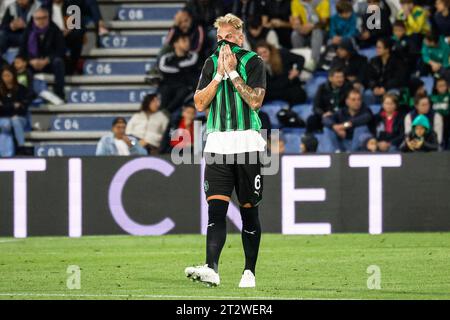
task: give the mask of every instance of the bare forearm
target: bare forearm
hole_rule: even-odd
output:
[[[194,99],[195,105],[198,111],[202,112],[203,111],[207,108],[214,98],[217,92],[220,82],[215,80],[212,80],[209,84],[208,86],[201,90],[197,90],[194,96]]]
[[[264,99],[265,93],[265,89],[261,88],[252,88],[245,84],[242,78],[236,77],[232,82],[236,89],[239,93],[243,100],[249,105],[252,110],[258,110],[262,105]]]

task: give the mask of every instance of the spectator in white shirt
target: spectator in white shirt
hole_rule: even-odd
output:
[[[169,124],[169,119],[164,112],[160,111],[160,98],[155,94],[149,94],[144,99],[141,106],[141,111],[133,115],[128,124],[126,130],[126,134],[133,136],[139,140],[139,144],[146,149],[151,154],[155,154],[159,153],[161,142]]]

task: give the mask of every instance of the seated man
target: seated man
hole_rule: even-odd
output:
[[[324,147],[326,152],[337,152],[356,151],[360,149],[362,141],[362,137],[366,137],[369,132],[368,126],[372,119],[372,114],[370,110],[362,104],[362,99],[361,94],[358,90],[352,89],[348,94],[346,100],[346,107],[340,109],[332,115],[324,118],[323,120],[324,128],[324,133],[328,141],[328,145]]]
[[[11,47],[18,47],[21,43],[25,28],[30,21],[34,13],[41,5],[40,1],[36,0],[16,0],[7,7],[0,26],[0,57]]]
[[[141,155],[147,155],[146,150],[141,146],[136,138],[129,136],[128,137],[125,133],[127,123],[125,119],[121,117],[113,119],[112,128],[112,132],[102,137],[99,142],[97,146],[96,153],[97,156],[118,156]]]
[[[29,63],[34,72],[52,73],[55,77],[54,83],[54,92],[62,99],[64,99],[64,90],[65,80],[64,82],[65,70],[64,60],[65,50],[64,35],[54,23],[50,21],[49,14],[46,9],[40,8],[33,14],[33,20],[28,26],[25,32],[19,54],[29,60]]]
[[[307,132],[311,133],[313,132],[322,130],[323,126],[322,121],[324,117],[330,116],[341,108],[345,106],[345,99],[349,90],[352,88],[351,84],[345,80],[344,69],[337,67],[330,70],[328,77],[328,81],[320,85],[316,93],[313,103],[313,114],[307,120]]]

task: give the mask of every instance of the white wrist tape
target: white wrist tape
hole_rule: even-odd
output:
[[[237,71],[233,71],[228,74],[228,75],[232,81],[238,77],[239,77],[239,73],[238,75]]]
[[[220,74],[216,74],[214,78],[215,81],[221,82],[223,78],[223,75]]]

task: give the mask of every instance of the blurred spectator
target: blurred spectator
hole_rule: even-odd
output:
[[[65,72],[64,57],[65,52],[64,35],[54,23],[50,21],[48,11],[41,8],[36,11],[33,16],[33,20],[28,26],[25,32],[19,54],[29,60],[29,63],[34,72],[40,72],[51,73],[55,76],[54,85],[54,92],[62,99],[64,99]]]
[[[412,124],[417,116],[422,115],[427,116],[430,126],[436,134],[439,145],[443,143],[443,120],[441,115],[437,112],[432,109],[430,100],[428,96],[424,95],[419,95],[415,97],[415,109],[406,115],[404,127],[405,127],[405,134],[411,133],[412,129]]]
[[[15,0],[2,0],[2,2],[0,2],[0,21],[1,21],[5,13],[7,8],[11,3],[15,2]]]
[[[147,155],[146,150],[141,146],[136,138],[131,136],[127,136],[125,132],[127,124],[125,119],[121,117],[113,119],[112,128],[112,132],[106,135],[101,138],[97,145],[96,154],[98,156],[118,156],[141,155]]]
[[[141,105],[141,111],[133,115],[128,124],[126,130],[126,134],[133,136],[139,140],[139,144],[143,147],[146,148],[149,154],[157,154],[159,150],[164,133],[165,133],[169,123],[168,117],[161,111],[159,111],[160,101],[156,94],[149,94],[144,99]]]
[[[4,54],[10,47],[17,47],[21,44],[24,31],[28,24],[32,19],[32,17],[37,9],[41,6],[41,2],[37,0],[16,0],[7,7],[0,26],[0,56]]]
[[[1,70],[4,66],[8,65],[8,63],[4,58],[0,56],[0,68]]]
[[[416,96],[423,95],[427,94],[424,82],[420,78],[412,77],[409,81],[407,86],[402,88],[400,92],[400,96],[399,103],[400,109],[404,111],[409,112],[414,108],[415,102],[414,100]]]
[[[378,39],[376,47],[377,56],[370,60],[368,71],[368,86],[369,90],[366,91],[365,98],[365,104],[370,105],[376,103],[381,103],[381,99],[384,94],[390,92],[395,92],[399,93],[400,89],[405,86],[408,76],[403,63],[391,53],[392,43],[391,39],[388,38]]]
[[[78,67],[81,56],[82,49],[87,26],[87,16],[89,16],[90,12],[85,0],[53,0],[52,11],[52,20],[59,29],[63,32],[65,39],[65,45],[70,54],[66,70],[68,74],[80,73],[82,68]],[[81,22],[80,29],[70,28],[67,24],[68,18],[68,12],[67,10],[72,4],[80,8],[81,16]]]
[[[306,99],[306,93],[302,87],[299,78],[300,73],[303,68],[305,59],[302,56],[293,54],[284,48],[278,49],[268,43],[262,42],[257,45],[256,51],[265,64],[267,75],[267,87],[265,101],[278,100],[283,100],[288,102],[291,106],[296,104],[303,103]]]
[[[355,47],[353,39],[345,38],[341,42],[338,46],[336,52],[336,57],[332,61],[330,67],[343,69],[345,74],[346,79],[354,85],[361,89],[366,82],[367,72],[368,66],[368,62],[366,57],[359,54]]]
[[[362,146],[362,151],[375,153],[381,151],[380,149],[379,151],[379,143],[376,138],[370,135],[367,135],[367,137],[363,139]]]
[[[337,14],[331,17],[330,23],[329,38],[330,38],[329,42],[336,46],[340,43],[343,38],[354,38],[358,35],[356,14],[353,11],[352,3],[347,0],[339,0],[336,5]]]
[[[316,137],[312,134],[306,134],[302,136],[301,140],[300,149],[301,153],[316,153],[317,151],[318,145],[318,141]]]
[[[181,115],[175,122],[173,130],[171,134],[171,139],[170,143],[171,147],[180,149],[188,147],[192,147],[194,142],[194,121],[196,114],[196,110],[194,104],[188,104],[183,107]]]
[[[424,35],[430,31],[430,25],[428,21],[428,13],[425,9],[420,6],[414,4],[414,0],[400,0],[401,5],[401,9],[398,13],[397,19],[404,21],[406,28],[407,35],[410,36],[416,49],[421,47],[422,37]]]
[[[14,61],[13,65],[17,76],[17,82],[26,88],[27,88],[30,95],[34,97],[35,95],[34,89],[33,86],[34,76],[28,65],[28,62],[25,57],[18,55],[17,55],[14,60]]]
[[[244,23],[244,26],[246,26],[251,18],[259,17],[263,14],[262,7],[262,0],[234,0],[232,9],[231,13],[241,18]]]
[[[431,130],[431,126],[429,121],[427,117],[423,115],[419,115],[413,120],[412,126],[400,148],[401,152],[421,152],[438,151],[439,146],[435,131]]]
[[[375,116],[376,138],[378,145],[377,149],[382,152],[397,151],[404,138],[404,116],[398,109],[398,104],[397,97],[392,94],[385,94],[383,97],[382,110]]]
[[[397,58],[404,63],[406,69],[408,74],[411,74],[416,69],[417,65],[417,59],[420,53],[414,51],[414,47],[409,37],[406,33],[406,28],[404,22],[400,20],[396,20],[393,25],[393,34],[392,38],[393,42],[392,47],[392,54]]]
[[[321,48],[324,42],[325,31],[329,23],[330,15],[330,5],[329,0],[322,0],[318,1],[310,0],[291,0],[291,24],[293,29],[294,29],[291,35],[292,46],[295,48],[310,46],[312,51],[312,58],[317,65],[320,58]]]
[[[207,51],[211,50],[215,47],[217,40],[217,31],[213,26],[215,21],[217,17],[224,15],[223,5],[221,0],[189,0],[186,4],[185,9],[190,12],[192,16],[195,23],[204,27],[206,31],[207,35],[207,39],[206,48]]]
[[[431,100],[433,104],[433,110],[441,115],[443,119],[444,124],[444,128],[443,135],[444,144],[447,148],[449,147],[450,127],[450,92],[448,83],[445,79],[441,78],[435,80],[433,92],[431,96]]]
[[[436,6],[436,12],[434,16],[434,24],[435,28],[439,35],[446,37],[448,42],[450,42],[450,0],[436,0],[435,8]]]
[[[340,108],[345,107],[345,101],[347,94],[352,88],[351,84],[345,79],[344,69],[337,67],[331,69],[328,75],[328,81],[319,86],[313,101],[313,114],[307,120],[307,132],[313,132],[322,130],[323,126],[322,120],[325,117],[331,116],[334,112],[337,112]]]
[[[328,141],[329,145],[324,148],[326,152],[338,152],[355,151],[360,150],[362,143],[362,138],[368,134],[370,134],[368,126],[372,120],[372,114],[370,110],[363,105],[361,94],[358,90],[352,89],[348,94],[346,98],[346,107],[340,109],[331,115],[323,118],[324,129],[324,133]]]
[[[25,141],[25,127],[27,123],[27,118],[28,108],[31,102],[31,98],[28,90],[23,86],[18,83],[14,67],[8,66],[3,68],[1,72],[0,93],[0,102],[5,113],[0,117],[9,117],[18,149],[18,151],[24,147]]]
[[[194,90],[198,77],[199,70],[198,59],[198,54],[190,50],[190,42],[188,34],[176,33],[171,36],[171,44],[173,51],[166,53],[159,57],[158,67],[163,77],[159,89],[161,96],[162,107],[170,113],[174,112],[182,106],[183,102]]]
[[[424,40],[422,48],[422,60],[424,64],[420,74],[427,75],[431,74],[437,76],[445,76],[445,73],[449,70],[450,64],[449,58],[450,54],[450,47],[443,36],[441,38],[436,34],[427,34]]]
[[[184,9],[179,11],[175,16],[174,21],[174,25],[169,31],[165,41],[165,46],[169,48],[173,36],[180,33],[188,35],[190,40],[190,50],[195,52],[202,56],[204,52],[205,40],[205,31],[203,26],[196,23],[193,19],[191,15],[188,11]]]
[[[375,46],[377,39],[386,37],[390,37],[392,34],[392,28],[390,20],[391,11],[385,0],[367,0],[369,12],[365,12],[362,17],[361,33],[359,37],[358,42],[361,48],[365,48]],[[380,13],[380,22],[373,22],[373,9],[377,10],[379,7]]]
[[[268,140],[271,154],[280,154],[280,155],[285,153],[285,143],[284,138],[281,134],[279,138],[280,139]]]
[[[274,0],[263,2],[262,17],[263,26],[266,28],[275,30],[278,36],[279,41],[282,47],[289,49],[292,48],[291,39],[291,33],[292,31],[290,22],[291,10],[291,0]]]
[[[280,46],[279,42],[278,37],[275,31],[264,27],[262,24],[262,20],[261,16],[255,16],[249,18],[247,24],[243,26],[246,28],[245,31],[244,46],[243,44],[244,49],[251,50],[256,50],[257,43],[265,41],[278,49]]]

